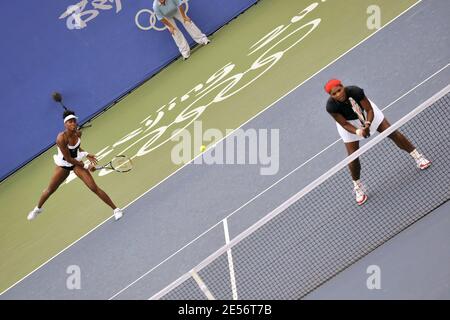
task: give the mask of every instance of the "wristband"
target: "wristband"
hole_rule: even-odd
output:
[[[85,151],[82,152],[81,153],[80,151],[79,156],[81,156],[81,158],[82,158],[86,157],[89,153]]]
[[[87,164],[84,164],[84,169],[88,170],[89,166],[89,163],[85,163]]]

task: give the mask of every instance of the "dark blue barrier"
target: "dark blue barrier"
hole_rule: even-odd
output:
[[[61,113],[50,97],[54,90],[62,92],[65,102],[75,110],[83,123],[164,67],[180,54],[167,31],[158,31],[153,28],[146,32],[137,27],[149,27],[149,13],[143,9],[152,9],[153,0],[72,0],[44,1],[0,1],[0,30],[2,30],[0,58],[0,149],[3,156],[0,162],[0,181],[53,145],[57,133],[62,128]],[[188,4],[188,14],[204,33],[211,34],[258,0],[191,0]],[[157,23],[156,28],[163,25]]]

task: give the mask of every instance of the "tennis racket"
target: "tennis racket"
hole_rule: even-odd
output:
[[[61,105],[61,107],[66,111],[69,109],[64,105],[63,101],[63,97],[62,97],[61,93],[57,92],[53,92],[52,95],[53,100]],[[91,125],[89,124],[88,126],[86,123],[78,127],[79,130],[81,130],[85,128],[91,127]],[[90,121],[89,119],[87,122],[88,123],[90,123]]]
[[[133,167],[133,165],[131,159],[124,155],[116,155],[111,161],[104,165],[95,167],[97,170],[105,168],[107,169],[111,169],[117,172],[122,172],[120,173],[129,172]]]
[[[352,108],[353,111],[357,114],[358,118],[359,119],[362,126],[363,127],[365,127],[365,123],[366,119],[362,111],[362,109],[360,105],[351,97],[349,97],[349,100],[351,104]],[[368,135],[367,137],[370,137],[370,131]]]
[[[63,109],[67,111],[69,109],[63,104],[62,99],[62,95],[58,92],[53,92],[52,95],[53,100],[58,103],[63,107]]]

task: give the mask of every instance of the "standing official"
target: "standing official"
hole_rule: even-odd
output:
[[[197,43],[204,45],[208,44],[210,41],[186,14],[182,5],[182,0],[154,0],[153,9],[158,20],[162,22],[167,27],[173,38],[184,60],[190,57],[190,48],[188,43],[182,33],[177,26],[175,20],[176,19],[181,22],[186,30]]]

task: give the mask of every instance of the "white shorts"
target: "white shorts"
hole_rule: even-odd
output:
[[[373,109],[374,113],[374,118],[370,127],[370,134],[372,135],[376,133],[378,128],[384,119],[384,115],[380,109],[371,101],[369,100]],[[336,122],[338,132],[342,139],[344,143],[359,141],[364,139],[364,138],[350,132],[343,128],[340,124]],[[362,126],[359,118],[354,120],[347,120],[347,122],[358,128]],[[364,112],[364,113],[366,117],[366,113]]]

